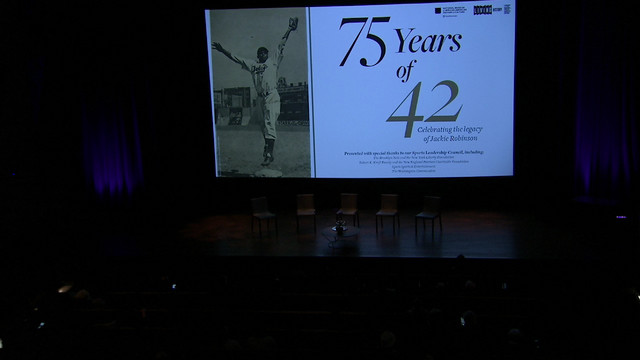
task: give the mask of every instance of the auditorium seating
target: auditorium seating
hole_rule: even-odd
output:
[[[566,296],[572,289],[561,282],[571,275],[558,273],[567,269],[554,263],[540,262],[458,259],[406,259],[236,258],[230,257],[187,261],[178,263],[136,263],[135,259],[102,265],[80,279],[66,294],[56,293],[54,286],[42,287],[33,299],[33,307],[22,314],[24,325],[11,335],[20,341],[5,341],[7,353],[17,343],[48,358],[79,351],[90,358],[150,358],[164,354],[176,358],[212,358],[219,355],[244,357],[259,352],[263,358],[318,358],[331,355],[378,356],[432,356],[437,359],[456,359],[474,355],[483,358],[503,358],[507,352],[517,352],[518,358],[560,358],[581,340],[570,333],[576,330],[570,320],[578,320],[583,313],[570,311],[591,302]],[[612,298],[621,295],[614,291],[609,294]],[[81,298],[76,295],[82,290],[86,295]],[[568,299],[580,301],[571,304]]]

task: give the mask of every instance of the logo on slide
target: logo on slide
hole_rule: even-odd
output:
[[[474,15],[490,15],[493,13],[493,9],[492,5],[483,5],[481,6],[474,6]]]

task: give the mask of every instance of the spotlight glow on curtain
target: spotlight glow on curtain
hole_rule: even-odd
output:
[[[84,156],[86,177],[96,193],[102,198],[119,198],[133,195],[135,190],[143,185],[143,174],[141,148],[136,107],[133,98],[125,98],[116,91],[106,91],[102,90],[100,95],[87,98],[84,104],[83,121]]]

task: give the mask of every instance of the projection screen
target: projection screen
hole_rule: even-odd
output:
[[[513,175],[515,24],[515,0],[504,2],[472,2],[254,9],[214,9],[205,11],[209,59],[216,176],[225,177],[376,178],[482,177]]]

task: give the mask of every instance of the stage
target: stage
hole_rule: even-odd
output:
[[[229,258],[288,258],[453,259],[462,256],[468,259],[497,260],[525,260],[595,262],[618,264],[635,264],[638,253],[639,226],[637,210],[621,206],[574,200],[543,207],[535,204],[512,206],[500,204],[483,206],[458,204],[442,207],[442,230],[437,219],[432,234],[431,221],[415,223],[415,216],[421,209],[417,206],[399,207],[400,220],[395,231],[390,217],[385,217],[376,231],[376,207],[364,206],[360,208],[358,234],[332,244],[325,230],[335,225],[337,206],[317,206],[316,229],[310,216],[301,217],[297,232],[295,206],[277,204],[271,209],[277,216],[277,233],[275,224],[263,222],[261,234],[255,221],[253,232],[249,198],[244,205],[226,212],[224,203],[209,207],[196,208],[155,206],[67,206],[63,202],[49,210],[33,211],[32,207],[15,204],[13,214],[7,214],[4,234],[13,241],[3,242],[3,253],[13,255],[8,261],[42,262],[49,264],[66,264],[103,259],[156,259],[160,264],[167,260],[189,263],[192,258],[210,259]],[[354,228],[351,218],[345,218],[348,227]]]
[[[546,211],[459,209],[444,210],[442,216],[442,231],[437,220],[432,235],[431,222],[427,220],[424,227],[419,218],[416,226],[415,215],[419,210],[400,211],[400,225],[394,230],[391,218],[381,218],[384,224],[376,226],[375,209],[361,210],[358,235],[340,240],[333,247],[323,229],[335,225],[335,209],[319,210],[314,231],[312,216],[300,217],[300,228],[296,230],[296,216],[294,211],[278,213],[277,230],[272,220],[267,230],[267,223],[263,221],[261,234],[256,220],[252,231],[250,214],[206,215],[188,222],[177,233],[176,241],[193,245],[191,255],[212,256],[336,257],[407,258],[455,258],[461,255],[467,258],[482,259],[525,259],[554,260],[567,259],[604,260],[626,256],[633,250],[634,223],[631,215],[617,214],[611,211],[603,211],[598,214],[577,205],[573,208],[557,209]],[[355,227],[350,218],[345,218],[349,227]]]

